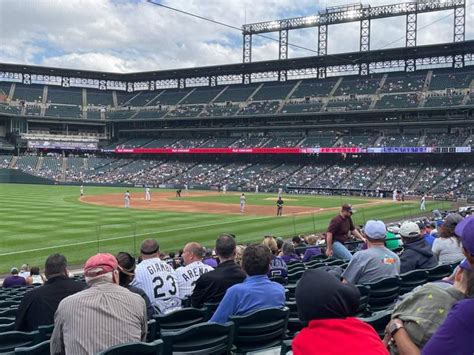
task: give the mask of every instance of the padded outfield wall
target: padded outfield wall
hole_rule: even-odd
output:
[[[20,170],[14,169],[0,169],[0,183],[12,183],[35,184],[42,184],[53,185],[54,181],[44,178],[31,175],[24,172]]]

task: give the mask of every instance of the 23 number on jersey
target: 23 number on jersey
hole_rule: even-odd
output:
[[[169,297],[175,295],[177,291],[176,283],[174,278],[172,275],[168,275],[165,279],[165,282],[162,277],[158,276],[152,279],[153,284],[155,284],[154,289],[154,295],[155,299],[163,298],[165,297]],[[166,280],[169,284],[170,282],[170,286],[166,287],[163,293],[159,293],[160,289],[163,288],[163,287]]]

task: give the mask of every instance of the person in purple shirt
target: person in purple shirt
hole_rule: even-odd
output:
[[[448,314],[445,320],[426,344],[421,351],[416,346],[410,339],[403,327],[403,323],[391,321],[388,325],[386,331],[396,342],[400,355],[417,355],[421,353],[423,355],[443,355],[447,354],[456,355],[474,354],[474,297],[469,297],[455,304]],[[463,251],[469,263],[474,267],[474,215],[466,218],[457,225],[455,229],[455,235],[460,238],[463,246]],[[474,273],[471,273],[466,292],[467,295],[474,295]]]
[[[302,261],[300,257],[296,254],[295,249],[292,243],[288,242],[284,242],[282,246],[281,259],[287,264],[294,262],[300,262]]]
[[[14,266],[11,270],[12,275],[5,278],[3,282],[3,286],[4,288],[8,288],[17,286],[21,286],[26,285],[26,279],[18,275],[18,269]]]
[[[247,275],[243,283],[237,284],[229,288],[226,292],[216,311],[209,322],[221,323],[222,324],[228,321],[230,316],[237,315],[243,315],[266,308],[283,308],[285,305],[285,290],[283,286],[275,282],[270,281],[267,275],[272,256],[268,247],[262,244],[251,245],[246,248],[243,255],[242,266]]]
[[[310,236],[307,238],[308,244],[308,246],[305,251],[303,258],[303,262],[306,262],[310,260],[313,256],[317,256],[322,254],[321,249],[318,247],[316,245],[317,238],[314,236]]]
[[[211,249],[207,248],[206,248],[205,252],[205,256],[203,260],[202,261],[203,263],[212,267],[215,268],[218,266],[218,263],[216,259],[212,257],[212,253]]]

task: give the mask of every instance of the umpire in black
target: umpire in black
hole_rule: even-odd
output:
[[[276,204],[277,206],[277,216],[281,216],[282,214],[283,206],[284,202],[281,197],[279,197]]]

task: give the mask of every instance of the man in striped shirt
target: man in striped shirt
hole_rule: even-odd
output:
[[[203,263],[202,261],[204,254],[204,248],[198,243],[193,242],[185,245],[182,256],[185,266],[181,267],[176,270],[178,281],[180,297],[184,298],[191,295],[197,280],[201,275],[210,271],[214,270],[214,268]]]
[[[152,239],[146,239],[141,246],[141,263],[135,268],[135,277],[132,283],[133,286],[140,288],[145,291],[151,302],[158,310],[161,314],[166,314],[181,308],[181,301],[177,275],[174,269],[164,261],[159,258],[159,246],[156,240]]]
[[[52,354],[72,354],[79,355],[94,354],[115,345],[129,342],[145,340],[147,331],[147,318],[145,302],[141,296],[119,286],[119,277],[116,258],[110,254],[98,254],[88,259],[84,267],[84,273],[86,282],[89,287],[85,290],[77,293],[62,300],[55,315],[55,325],[51,340],[50,350]]]

